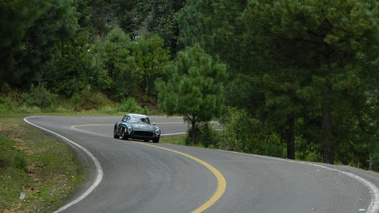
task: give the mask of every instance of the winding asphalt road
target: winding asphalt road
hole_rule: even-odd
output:
[[[36,126],[66,142],[76,150],[80,158],[87,167],[88,178],[86,182],[75,194],[69,202],[56,212],[102,212],[173,213],[204,212],[227,213],[233,212],[240,213],[248,212],[259,213],[350,213],[358,212],[379,213],[379,174],[347,167],[301,162],[261,156],[216,150],[159,143],[155,144],[138,141],[117,140],[112,137],[113,125],[121,116],[62,117],[58,116],[35,116],[24,118],[26,122]],[[180,117],[157,117],[151,116],[150,119],[161,127],[163,136],[186,132],[187,126]]]

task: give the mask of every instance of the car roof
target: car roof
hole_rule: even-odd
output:
[[[129,113],[125,115],[140,117],[148,117],[148,116],[141,114],[131,113]]]

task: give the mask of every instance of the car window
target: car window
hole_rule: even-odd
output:
[[[125,120],[125,122],[136,123],[145,123],[150,124],[150,121],[148,117],[145,117],[133,115],[128,115]]]
[[[139,120],[143,123],[151,124],[150,123],[149,118],[145,117],[143,117]]]

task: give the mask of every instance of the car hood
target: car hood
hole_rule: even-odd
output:
[[[152,131],[150,132],[154,131],[154,130],[153,126],[146,124],[131,124],[131,125],[133,129],[133,130],[138,131]]]

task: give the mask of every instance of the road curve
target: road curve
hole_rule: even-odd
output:
[[[171,213],[184,212],[215,212],[220,213],[239,212],[248,212],[269,213],[273,212],[290,213],[322,212],[329,213],[362,212],[379,213],[379,174],[352,168],[286,160],[275,158],[216,150],[167,144],[158,144],[112,139],[112,126],[120,117],[116,116],[67,117],[59,116],[37,116],[25,118],[26,121],[41,128],[68,143],[75,149],[87,168],[88,176],[86,184],[78,190],[66,207],[58,211],[65,212],[159,212]],[[183,124],[180,117],[169,118],[152,116],[151,120],[161,127],[163,134],[169,135],[186,131],[187,125]],[[206,209],[198,209],[206,204]]]

